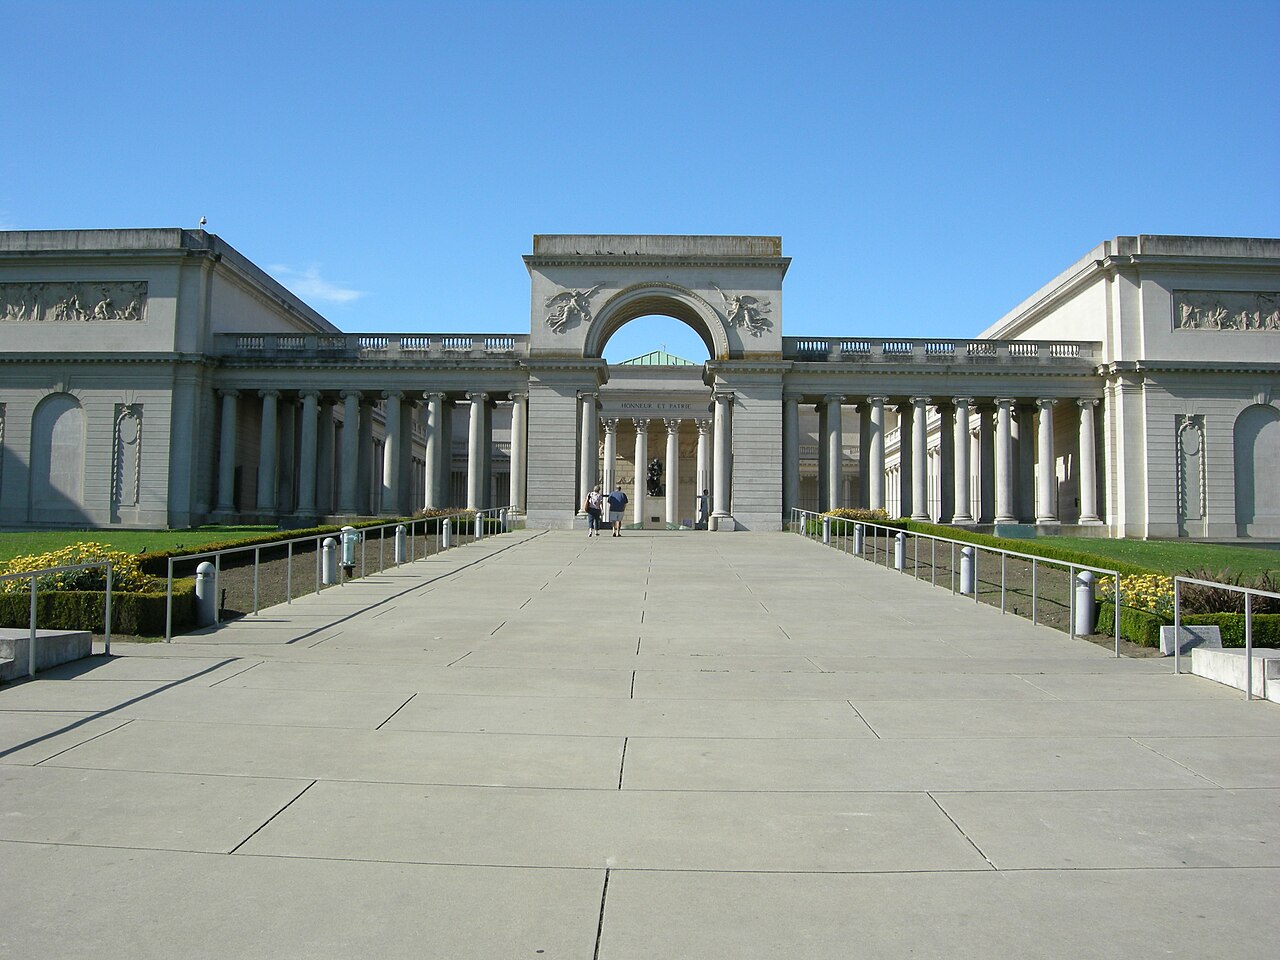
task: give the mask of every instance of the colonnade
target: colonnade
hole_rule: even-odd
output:
[[[400,517],[421,508],[434,509],[457,505],[448,502],[452,462],[453,408],[466,405],[469,414],[466,507],[478,510],[490,506],[493,395],[474,390],[457,402],[441,391],[424,392],[343,390],[333,393],[316,389],[244,391],[220,389],[220,433],[216,512],[226,514],[245,513],[236,502],[235,484],[242,400],[258,400],[260,413],[255,513],[268,516],[289,510],[299,517],[367,514],[374,511]],[[511,455],[511,502],[521,510],[525,507],[527,448],[527,392],[511,392],[512,410]],[[375,406],[382,401],[381,470],[375,469]],[[297,452],[296,503],[283,503],[280,491],[287,481],[292,486],[295,439]],[[413,459],[415,415],[424,433],[422,461]],[[282,408],[290,410],[300,403],[301,415],[296,439],[293,434],[294,416],[281,416]],[[419,502],[410,503],[410,491],[419,488]],[[282,447],[290,452],[284,459],[278,455]]]
[[[617,431],[623,419],[630,419],[635,429],[634,463],[635,477],[630,502],[633,523],[643,524],[646,514],[650,424],[659,422],[665,430],[665,520],[668,525],[680,525],[678,492],[680,479],[679,435],[683,424],[691,420],[697,432],[694,484],[695,496],[709,489],[711,500],[710,518],[720,521],[731,517],[731,434],[733,394],[729,391],[712,392],[712,417],[647,417],[624,418],[599,416],[599,394],[589,391],[579,392],[581,434],[579,445],[579,505],[598,482],[606,494],[616,486]],[[598,438],[603,428],[603,444]]]
[[[1001,396],[982,403],[969,395],[942,399],[916,395],[895,401],[884,395],[854,399],[836,393],[824,395],[816,407],[819,420],[819,508],[831,510],[841,505],[844,434],[842,420],[843,410],[851,405],[860,416],[864,507],[881,510],[891,505],[914,520],[931,520],[929,498],[931,468],[940,494],[936,520],[961,524],[980,522],[1013,523],[1024,519],[1044,524],[1058,523],[1056,447],[1054,412],[1059,403],[1074,403],[1078,409],[1078,431],[1070,452],[1077,454],[1080,523],[1100,523],[1096,447],[1096,399],[1036,398],[1032,401]],[[785,393],[783,415],[784,512],[796,504],[799,485],[799,394]],[[899,417],[897,461],[889,464],[886,453],[886,410],[895,406]],[[894,486],[892,499],[885,493],[889,483]]]

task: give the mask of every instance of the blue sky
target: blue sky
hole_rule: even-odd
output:
[[[973,336],[1102,239],[1132,233],[1280,236],[1280,11],[1278,3],[422,3],[39,3],[0,1],[0,31],[9,39],[0,69],[0,117],[7,135],[0,156],[0,229],[197,225],[199,219],[347,331],[527,332],[529,284],[521,261],[535,232],[780,234],[793,263],[785,285],[784,332],[790,335]],[[673,321],[624,327],[607,352],[615,360],[659,346],[701,361],[701,342]]]

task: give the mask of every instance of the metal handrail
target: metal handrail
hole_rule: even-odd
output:
[[[1226,584],[1183,576],[1174,576],[1174,674],[1180,673],[1181,624],[1180,589],[1183,583],[1245,594],[1244,612],[1245,622],[1245,688],[1246,700],[1252,700],[1252,649],[1252,596],[1260,596],[1280,600],[1280,593],[1232,584]]]
[[[110,655],[112,605],[113,587],[113,563],[110,559],[45,568],[40,570],[20,572],[0,575],[0,582],[27,578],[31,578],[30,597],[28,662],[28,676],[36,676],[37,615],[37,584],[40,577],[55,573],[67,572],[86,569],[106,568],[104,642],[104,654]]]
[[[975,602],[980,602],[978,583],[978,549],[1001,555],[1001,614],[1006,613],[1006,564],[1009,557],[1030,561],[1032,566],[1032,624],[1038,623],[1037,594],[1038,564],[1045,564],[1068,569],[1071,583],[1068,592],[1069,635],[1075,637],[1075,580],[1077,573],[1087,571],[1112,577],[1114,584],[1114,651],[1116,657],[1120,657],[1120,627],[1121,581],[1117,570],[1039,556],[932,534],[921,533],[867,520],[856,520],[824,514],[792,507],[792,522],[806,538],[809,519],[828,522],[827,529],[834,523],[844,524],[846,544],[848,525],[885,531],[886,535],[899,533],[932,542],[931,582],[936,586],[936,550],[939,543],[950,544],[952,549],[951,567],[952,571],[951,593],[955,593],[955,546],[974,548],[973,589]],[[919,547],[915,551],[915,574],[918,578]],[[886,567],[890,564],[886,549]]]
[[[315,544],[315,594],[321,593],[321,548],[324,540],[335,536],[340,530],[300,537],[192,553],[168,558],[166,590],[165,641],[171,643],[174,571],[175,562],[185,562],[210,558],[214,560],[214,596],[218,597],[222,556],[254,551],[253,616],[259,614],[259,571],[261,550],[285,547],[287,552],[286,603],[292,603],[293,548],[295,544]],[[360,577],[365,575],[367,534],[379,531],[379,570],[384,569],[384,550],[387,530],[407,526],[410,544],[408,554],[413,560],[417,560],[415,528],[421,523],[424,527],[422,535],[425,550],[426,524],[434,523],[438,526],[435,532],[436,554],[452,544],[441,547],[446,521],[474,517],[473,542],[482,538],[486,519],[501,520],[502,532],[508,532],[512,516],[517,512],[513,505],[475,511],[460,509],[455,512],[427,517],[402,518],[384,523],[355,528],[361,535]],[[214,623],[221,622],[221,601],[215,603]]]

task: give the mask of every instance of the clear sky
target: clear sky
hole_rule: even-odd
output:
[[[784,333],[790,335],[973,336],[1103,239],[1138,232],[1280,237],[1280,2],[912,3],[655,3],[67,3],[0,0],[0,124],[0,229],[197,226],[198,220],[290,287],[344,331],[528,332],[530,287],[521,259],[535,233],[780,234],[793,263],[785,284]],[[706,349],[677,323],[637,322],[622,330],[606,352],[613,361],[660,346],[700,362]]]

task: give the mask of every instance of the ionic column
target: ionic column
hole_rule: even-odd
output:
[[[1001,398],[996,400],[997,410],[997,422],[995,448],[995,523],[1012,523],[1017,519],[1014,507],[1014,484],[1011,416],[1014,399]]]
[[[731,455],[732,405],[734,394],[728,391],[718,391],[713,394],[714,408],[712,517],[726,519],[731,517]]]
[[[975,522],[983,522],[986,518],[983,505],[982,460],[981,425],[976,425],[970,431],[969,438],[971,473],[971,500],[970,509]],[[975,419],[980,423],[984,413],[975,409]]]
[[[1056,513],[1056,465],[1054,451],[1053,408],[1057,401],[1049,398],[1041,398],[1036,401],[1039,408],[1037,500],[1036,523],[1055,523],[1058,519]]]
[[[483,392],[469,392],[465,395],[470,402],[470,416],[468,438],[468,472],[467,505],[468,509],[480,510],[485,508],[484,500],[485,482],[484,472],[485,462],[485,405],[488,394]]]
[[[278,422],[278,401],[281,391],[273,390],[260,390],[259,395],[262,399],[262,409],[257,498],[256,512],[261,513],[274,513],[276,508]]]
[[[581,406],[580,492],[578,498],[579,515],[585,515],[583,504],[588,493],[592,491],[597,483],[598,455],[598,432],[597,395],[593,392],[584,392],[579,394]]]
[[[954,467],[955,463],[954,446],[954,408],[949,402],[934,402],[934,408],[939,418],[937,469],[934,475],[938,498],[937,522],[952,522],[955,513],[954,492]]]
[[[980,453],[978,458],[979,476],[979,495],[981,512],[977,519],[984,523],[993,520],[995,514],[994,491],[995,482],[994,457],[994,413],[985,403],[977,418],[978,425]]]
[[[1094,409],[1099,401],[1095,399],[1078,399],[1080,409],[1079,450],[1080,471],[1079,478],[1080,515],[1078,520],[1082,523],[1096,523],[1101,521],[1098,511]]]
[[[645,504],[648,461],[647,443],[648,419],[634,419],[636,434],[634,451],[635,475],[633,487],[632,503],[634,512],[633,522],[642,526],[645,520]]]
[[[425,422],[424,483],[424,507],[429,510],[442,508],[445,504],[442,486],[443,465],[451,455],[450,440],[444,433],[444,419],[443,412],[446,395],[441,392],[430,391],[423,394],[427,407]]]
[[[867,398],[870,409],[870,424],[869,509],[885,509],[885,459],[884,436],[884,404],[888,398],[881,396]]]
[[[827,490],[829,477],[827,463],[829,448],[827,441],[827,405],[823,402],[819,402],[814,406],[814,411],[817,415],[817,471],[816,478],[817,494],[816,509],[821,512],[829,498]]]
[[[321,396],[319,404],[318,447],[317,461],[318,465],[316,485],[317,510],[320,515],[328,516],[334,512],[334,481],[336,458],[336,422],[333,415],[333,402]]]
[[[518,513],[524,513],[526,509],[527,491],[527,457],[528,437],[527,426],[528,392],[512,392],[511,397],[513,403],[511,437],[510,468],[511,472],[510,487],[512,504]]]
[[[928,509],[928,459],[927,436],[927,408],[933,399],[929,397],[912,397],[911,402],[914,408],[912,426],[912,520],[927,521],[931,518]]]
[[[1025,522],[1032,522],[1035,516],[1035,438],[1034,407],[1021,402],[1015,409],[1017,468],[1016,474],[1017,494],[1016,498],[1018,520]]]
[[[217,512],[229,512],[235,511],[234,496],[234,487],[237,439],[237,401],[239,390],[224,390],[219,392],[222,398],[221,413],[221,436],[220,440]]]
[[[341,394],[344,412],[343,421],[341,469],[338,512],[343,515],[355,515],[358,511],[358,479],[360,443],[360,404],[362,396],[359,391],[343,391]]]
[[[381,513],[385,515],[399,515],[399,509],[401,437],[401,401],[404,395],[398,391],[383,391],[382,396],[385,401],[384,418],[383,472],[381,498]]]
[[[616,451],[617,428],[619,421],[616,417],[601,420],[605,430],[601,481],[603,490],[607,493],[612,491],[614,486],[617,450]]]
[[[783,518],[785,523],[790,521],[792,509],[798,506],[800,483],[799,427],[799,396],[794,394],[784,394],[783,405],[782,439],[783,447]]]
[[[664,421],[667,431],[666,456],[666,521],[669,527],[679,525],[678,499],[679,479],[679,459],[678,436],[681,423],[680,419],[668,419]]]
[[[712,420],[704,419],[697,419],[695,425],[698,433],[695,463],[695,504],[705,489],[710,495],[711,481],[711,466]]]
[[[974,519],[971,512],[970,461],[970,443],[969,410],[974,398],[958,397],[952,399],[955,411],[953,431],[954,477],[954,510],[952,522],[956,524],[972,523]]]
[[[841,506],[840,499],[842,485],[843,455],[842,406],[845,399],[843,395],[832,394],[824,397],[826,412],[826,431],[822,439],[827,452],[825,457],[827,502],[822,508],[833,511]]]
[[[300,443],[301,465],[298,486],[298,499],[297,514],[305,516],[315,515],[316,511],[318,445],[318,430],[319,426],[318,409],[319,392],[315,390],[307,390],[301,392],[302,404],[302,417]]]
[[[914,512],[913,496],[914,490],[913,474],[914,444],[914,407],[909,403],[897,403],[898,419],[899,447],[897,464],[896,491],[899,498],[897,508],[893,512],[895,516],[911,516]]]

